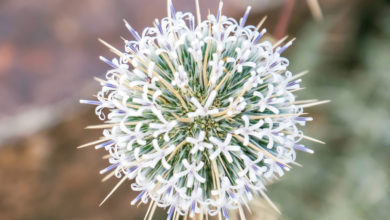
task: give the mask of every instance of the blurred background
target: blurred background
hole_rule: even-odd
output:
[[[98,59],[98,55],[114,56],[96,40],[100,37],[117,47],[122,48],[121,36],[130,37],[122,22],[124,17],[139,31],[152,24],[155,18],[165,17],[165,1],[161,0],[29,0],[0,0],[0,219],[143,219],[146,206],[132,207],[129,202],[136,196],[125,183],[101,208],[97,206],[116,183],[114,179],[101,183],[98,171],[107,165],[101,158],[105,152],[88,149],[76,150],[76,146],[99,138],[100,131],[82,129],[87,125],[100,123],[93,113],[93,108],[78,103],[79,98],[90,98],[100,87],[92,78],[104,76],[107,66]],[[277,37],[287,34],[298,38],[286,53],[291,63],[290,70],[295,73],[310,69],[302,84],[307,88],[298,94],[299,98],[331,99],[332,103],[308,109],[315,120],[304,129],[307,134],[325,141],[326,145],[306,143],[317,152],[313,155],[299,154],[297,160],[304,167],[294,169],[283,177],[281,181],[268,187],[268,194],[283,212],[279,216],[261,201],[252,204],[254,212],[248,219],[284,219],[288,220],[339,219],[389,219],[390,187],[390,7],[389,1],[373,0],[319,0],[323,14],[323,20],[313,0],[224,0],[224,15],[241,18],[247,5],[253,6],[248,22],[255,25],[265,15],[269,15],[265,26],[270,33]],[[173,0],[177,10],[194,12],[195,6],[193,0]],[[200,0],[202,14],[206,16],[208,8],[215,13],[218,0]],[[155,219],[164,219],[165,212],[160,210]]]

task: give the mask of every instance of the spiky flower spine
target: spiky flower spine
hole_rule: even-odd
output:
[[[100,80],[103,89],[97,93],[97,101],[81,100],[81,103],[96,104],[96,114],[107,124],[96,127],[105,128],[103,132],[104,138],[91,144],[97,144],[96,149],[103,148],[109,152],[109,166],[101,171],[102,174],[111,171],[116,177],[135,181],[131,186],[132,190],[140,192],[131,204],[151,202],[150,209],[154,210],[155,206],[168,208],[168,220],[175,215],[219,215],[228,220],[228,211],[239,209],[256,195],[266,196],[264,192],[265,186],[280,177],[295,159],[297,150],[313,153],[313,151],[298,143],[304,136],[299,127],[312,118],[302,117],[304,105],[299,105],[293,93],[300,89],[300,75],[293,75],[287,68],[290,61],[280,55],[292,42],[276,48],[268,41],[262,40],[265,30],[260,31],[254,26],[245,26],[250,7],[240,21],[221,15],[222,3],[216,15],[209,15],[205,21],[197,22],[191,13],[176,12],[170,3],[168,17],[155,21],[155,26],[146,28],[140,36],[126,21],[126,26],[135,39],[131,41],[125,40],[125,52],[121,52],[104,42],[120,58],[110,61],[102,57],[100,58],[113,68],[106,73],[106,80]],[[103,109],[108,109],[107,120]]]

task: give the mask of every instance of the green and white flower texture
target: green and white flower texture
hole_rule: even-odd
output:
[[[169,2],[169,16],[160,20],[156,19],[153,27],[148,27],[140,35],[125,21],[125,25],[134,39],[125,41],[125,47],[123,52],[102,41],[113,52],[119,56],[111,61],[103,57],[99,58],[113,68],[106,73],[106,79],[97,79],[103,88],[96,95],[97,100],[80,100],[81,103],[96,105],[96,113],[105,124],[89,127],[103,129],[104,137],[80,147],[92,145],[96,148],[108,151],[109,166],[99,173],[121,178],[118,185],[126,180],[132,180],[131,189],[140,192],[130,204],[149,203],[148,216],[152,216],[156,207],[167,208],[168,218],[216,215],[227,220],[231,212],[243,213],[243,208],[256,196],[261,196],[270,201],[264,192],[265,186],[276,180],[295,163],[297,150],[313,154],[312,150],[299,143],[303,138],[317,140],[304,136],[300,128],[313,118],[304,116],[304,108],[320,103],[313,100],[297,101],[295,93],[300,90],[301,74],[294,75],[288,70],[289,60],[280,55],[291,45],[292,41],[278,46],[262,38],[266,31],[251,25],[246,25],[250,7],[239,21],[222,15],[222,2],[215,15],[209,14],[202,22],[198,12],[196,17],[191,13],[176,12]]]

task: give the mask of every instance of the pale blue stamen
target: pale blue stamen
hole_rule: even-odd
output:
[[[278,63],[279,62],[275,62],[271,64],[270,67],[271,68],[275,67]]]
[[[137,52],[137,50],[130,42],[128,45],[130,49],[134,52]]]
[[[289,87],[293,86],[297,84],[297,80],[295,81],[293,81],[287,84],[287,87]]]
[[[171,0],[170,2],[169,0],[169,5],[171,14],[174,20],[175,18],[176,20],[176,13],[174,7]]]
[[[131,203],[133,205],[139,201],[144,195],[146,192],[144,189]]]
[[[233,192],[229,190],[228,193],[231,198],[235,199],[235,196]]]
[[[92,100],[80,100],[80,103],[83,104],[97,105],[101,105],[102,103],[100,101]]]
[[[281,164],[280,162],[276,162],[279,167],[284,168],[285,168],[285,165]]]
[[[163,35],[163,31],[160,23],[156,18],[155,23],[161,35],[162,33]]]
[[[251,193],[250,188],[249,189],[248,185],[246,185],[244,186],[247,193]]]
[[[193,214],[195,211],[196,205],[196,201],[194,201],[193,200],[191,210]]]
[[[253,42],[255,44],[263,37],[266,32],[266,31],[264,28],[256,37]]]
[[[287,43],[278,49],[276,52],[280,54],[284,52],[288,47],[292,45],[292,41],[291,41]]]
[[[224,207],[223,206],[222,211],[224,216],[226,220],[230,219],[229,218],[229,216],[226,208]]]
[[[99,149],[110,145],[114,143],[114,141],[112,140],[105,142],[95,146],[95,149]]]
[[[118,68],[118,66],[109,60],[102,56],[101,56],[98,58],[110,66],[116,69]]]
[[[169,210],[167,220],[171,220],[172,216],[174,212],[175,208],[174,206],[171,206]]]
[[[301,151],[309,153],[314,153],[314,151],[308,148],[307,148],[303,145],[294,145],[294,148]]]
[[[222,6],[223,6],[223,2],[220,2],[217,13],[217,17],[216,18],[217,22],[219,22],[221,14]]]
[[[247,8],[244,15],[240,20],[240,26],[243,27],[244,27],[245,24],[249,15],[249,13],[251,9],[250,5],[248,8],[247,6]]]
[[[104,83],[103,86],[111,88],[117,88],[117,86],[113,84],[109,83]]]
[[[101,174],[103,174],[115,168],[120,164],[118,163],[114,163],[116,164],[113,164],[107,167],[99,172]]]
[[[168,186],[167,192],[169,195],[172,191],[172,186],[170,186],[169,188]]]
[[[295,120],[300,121],[310,121],[313,119],[310,117],[295,117]]]
[[[193,31],[194,31],[194,16],[191,16],[191,18],[189,20],[190,29]]]
[[[115,113],[119,114],[123,114],[127,113],[123,110],[122,110],[118,109],[120,110],[115,110]]]
[[[134,166],[129,169],[129,173],[131,173],[135,171],[138,167],[139,166]]]
[[[137,31],[135,31],[126,21],[125,24],[126,27],[137,41],[139,41],[141,39]]]

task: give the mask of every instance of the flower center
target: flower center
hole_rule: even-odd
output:
[[[217,127],[217,123],[213,118],[212,116],[205,116],[203,117],[197,117],[195,118],[193,123],[193,127],[200,127],[200,129],[205,131],[207,133],[211,130],[216,128]]]

